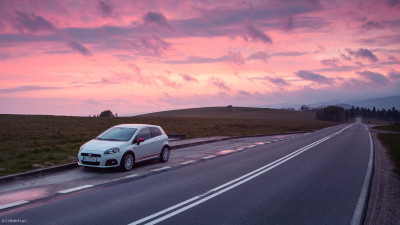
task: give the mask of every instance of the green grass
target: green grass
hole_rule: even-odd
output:
[[[164,112],[133,117],[101,118],[31,115],[0,115],[0,176],[12,174],[50,166],[68,163],[76,161],[76,156],[80,146],[110,127],[119,124],[132,123],[157,124],[162,126],[167,133],[174,134],[185,134],[189,138],[213,136],[232,136],[312,131],[337,124],[328,122],[316,121],[313,113],[293,111],[250,108],[238,108],[215,107],[211,108],[204,108],[188,110]]]
[[[400,132],[400,125],[396,124],[398,125],[385,125],[379,126],[375,126],[372,128],[376,130],[380,130],[391,131]]]
[[[400,177],[400,133],[380,133],[379,132],[378,137],[386,148],[388,148],[388,151],[391,158],[394,162],[396,168],[395,169],[395,170],[398,174]]]

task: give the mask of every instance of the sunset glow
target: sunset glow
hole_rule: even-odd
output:
[[[84,116],[96,114],[108,109],[121,115],[133,115],[148,112],[183,108],[230,105],[259,107],[294,103],[307,104],[324,101],[354,99],[400,95],[400,0],[365,1],[345,0],[241,1],[182,1],[176,0],[154,1],[68,1],[40,1],[2,0],[0,7],[0,113],[69,115]]]

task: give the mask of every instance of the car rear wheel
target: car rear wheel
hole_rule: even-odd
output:
[[[133,168],[134,162],[134,156],[130,153],[126,153],[128,154],[125,154],[122,158],[120,165],[120,169],[123,171],[129,171]]]
[[[161,152],[160,155],[160,162],[167,162],[169,159],[170,153],[170,149],[168,147],[164,147]]]

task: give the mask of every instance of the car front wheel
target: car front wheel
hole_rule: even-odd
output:
[[[170,149],[168,147],[164,147],[161,152],[160,155],[160,162],[167,162],[169,159],[170,153]]]
[[[123,171],[130,171],[133,167],[134,163],[135,159],[134,161],[134,156],[132,154],[128,153],[123,156],[121,161],[120,168]]]

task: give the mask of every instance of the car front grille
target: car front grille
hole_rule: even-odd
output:
[[[91,157],[101,157],[101,155],[99,154],[91,154]],[[89,156],[89,153],[81,153],[81,156]]]
[[[89,165],[99,166],[100,162],[96,162],[82,161],[82,164]]]

